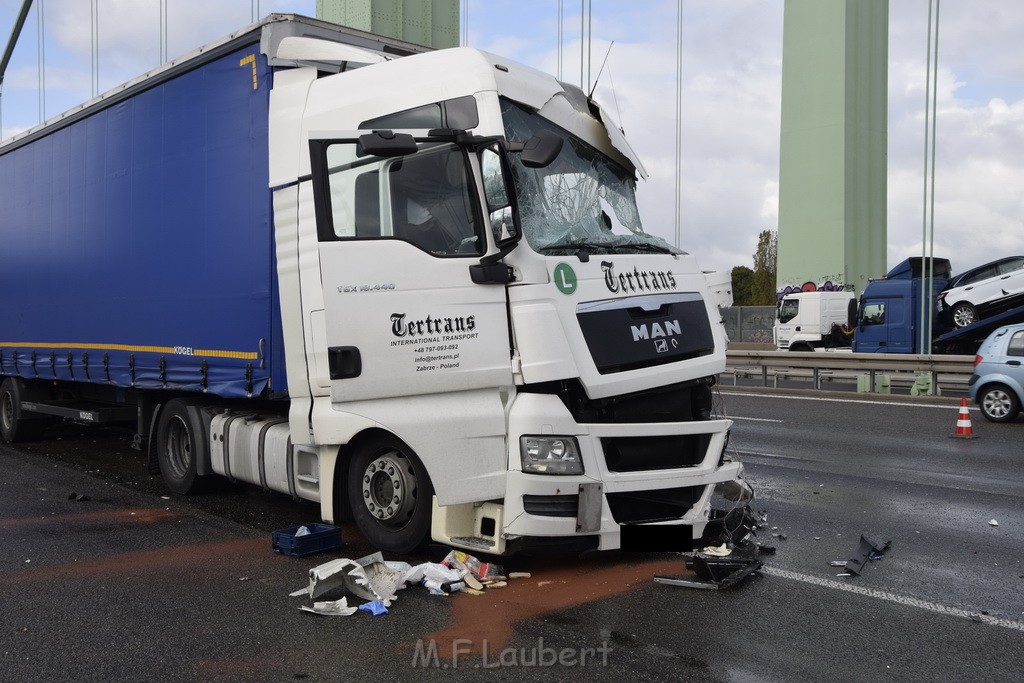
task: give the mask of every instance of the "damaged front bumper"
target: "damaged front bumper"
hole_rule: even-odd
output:
[[[504,501],[475,505],[472,510],[434,509],[434,539],[460,547],[502,554],[537,547],[576,549],[657,551],[690,549],[703,537],[712,513],[712,499],[717,487],[721,496],[742,496],[750,492],[742,478],[743,466],[722,456],[731,422],[727,419],[649,423],[577,423],[557,397],[544,394],[519,395],[509,417],[510,468]],[[520,436],[533,434],[574,436],[579,445],[583,474],[555,475],[522,472],[519,451]],[[494,537],[481,537],[479,524],[484,507],[484,526],[493,528]],[[479,541],[491,541],[490,547],[482,548]]]

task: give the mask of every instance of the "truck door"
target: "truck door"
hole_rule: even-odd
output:
[[[488,244],[477,187],[478,162],[458,146],[448,143],[418,143],[415,153],[385,158],[362,153],[355,139],[315,141],[311,144],[330,378],[332,402],[339,402],[506,386],[512,383],[509,327],[505,287],[472,282],[469,267],[478,263]]]
[[[884,298],[866,298],[862,300],[859,313],[858,327],[855,334],[855,351],[859,353],[911,353],[913,342],[906,299],[897,297]]]

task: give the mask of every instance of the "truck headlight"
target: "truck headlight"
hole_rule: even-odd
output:
[[[520,442],[521,448],[522,470],[529,473],[567,475],[583,474],[583,467],[578,444],[574,437],[566,436],[522,436]]]

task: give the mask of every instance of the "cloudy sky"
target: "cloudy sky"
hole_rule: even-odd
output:
[[[681,130],[681,247],[697,255],[706,270],[751,265],[759,231],[777,228],[783,0],[598,0],[592,0],[590,68],[595,76],[610,41],[615,43],[595,96],[621,123],[652,177],[641,183],[639,194],[646,230],[675,240],[676,133]],[[935,255],[951,258],[956,272],[1005,255],[1024,253],[1024,42],[1024,4],[1016,0],[947,0],[941,4],[935,227]],[[921,252],[927,0],[890,0],[889,97],[888,265]],[[82,0],[35,0],[44,7],[45,103],[39,97],[37,10],[30,15],[2,88],[3,137],[39,123],[41,106],[49,118],[92,95],[90,4]],[[468,43],[556,74],[558,70],[558,3],[554,0],[469,0]],[[100,26],[99,91],[104,91],[160,63],[160,0],[97,0]],[[167,0],[167,52],[171,58],[250,22],[254,15],[278,11],[315,15],[315,0]],[[580,81],[580,2],[563,0],[562,74],[566,81]],[[682,121],[676,126],[676,16],[681,1],[683,22]],[[6,41],[22,0],[0,0],[0,40]]]

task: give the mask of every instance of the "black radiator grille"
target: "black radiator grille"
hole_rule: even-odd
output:
[[[691,468],[699,465],[703,460],[711,439],[711,434],[698,434],[645,437],[624,437],[602,438],[601,443],[607,468],[613,472],[631,472]]]
[[[693,486],[668,489],[630,492],[606,493],[609,509],[617,524],[622,524],[677,519],[685,515],[703,495],[706,486]]]
[[[529,514],[540,516],[571,518],[576,518],[578,511],[578,495],[523,495],[523,502],[524,510]]]

